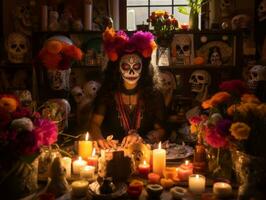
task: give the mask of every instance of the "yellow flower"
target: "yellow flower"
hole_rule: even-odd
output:
[[[252,114],[257,115],[258,111],[258,105],[253,103],[241,103],[237,108],[237,110],[240,114],[241,115],[245,117],[248,117],[249,114]]]
[[[196,133],[197,131],[197,126],[192,124],[191,126],[190,124],[190,129],[191,133]]]
[[[243,96],[242,94],[241,101],[245,103],[249,103],[260,104],[260,101],[255,95],[251,94],[244,94]]]
[[[19,104],[18,100],[15,97],[11,96],[4,96],[0,98],[0,108],[1,108],[7,111],[8,112],[14,112],[17,108]]]
[[[251,129],[248,125],[242,122],[236,122],[231,125],[230,130],[232,136],[239,140],[243,140],[248,139]]]
[[[155,12],[156,16],[160,17],[161,16],[165,16],[163,15],[167,12],[163,10],[158,10],[156,11]]]

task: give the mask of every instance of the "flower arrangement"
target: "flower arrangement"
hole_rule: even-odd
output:
[[[12,166],[8,166],[13,162],[18,160],[25,161],[29,163],[35,159],[39,152],[40,148],[44,145],[49,146],[57,141],[57,126],[51,121],[47,119],[42,119],[39,113],[30,111],[28,108],[21,107],[19,101],[15,96],[11,95],[0,95],[0,153],[2,161],[1,168],[7,168]]]
[[[190,119],[191,128],[192,132],[199,129],[206,145],[216,150],[218,154],[217,159],[221,159],[221,151],[228,151],[230,149],[236,149],[247,154],[257,156],[263,156],[266,152],[264,145],[264,143],[266,136],[264,132],[266,128],[266,104],[261,102],[255,95],[248,93],[245,83],[239,80],[232,80],[221,83],[219,87],[222,91],[216,92],[213,96],[202,103],[202,106],[208,114],[203,116],[195,116]],[[217,168],[218,167],[219,160],[217,160]]]
[[[177,19],[172,16],[174,15],[169,15],[168,12],[162,10],[158,10],[153,12],[152,13],[147,20],[147,22],[151,23],[151,24],[154,28],[154,34],[156,35],[157,39],[157,43],[162,46],[167,45],[171,42],[174,32],[174,31],[178,29],[178,23]],[[166,45],[165,43],[166,41]]]

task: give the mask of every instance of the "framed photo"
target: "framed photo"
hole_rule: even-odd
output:
[[[190,65],[193,63],[194,55],[194,38],[193,34],[183,34],[179,33],[181,34],[175,34],[172,41],[171,46],[171,53],[172,63],[174,66],[179,65]]]
[[[221,66],[235,66],[236,64],[236,35],[232,34],[214,33],[198,33],[200,34],[195,34],[195,53],[197,57],[199,56],[204,58],[204,59],[206,65]]]

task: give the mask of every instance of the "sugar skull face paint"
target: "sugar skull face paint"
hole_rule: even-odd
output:
[[[138,55],[134,54],[127,54],[123,56],[122,56],[121,60],[119,64],[119,67],[123,80],[127,83],[131,85],[136,85],[140,77],[142,69],[142,61],[140,57]]]

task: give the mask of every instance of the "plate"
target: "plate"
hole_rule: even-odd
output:
[[[167,152],[166,157],[167,160],[174,160],[183,159],[188,157],[192,155],[193,155],[194,151],[192,147],[185,145],[180,145],[176,144],[172,145],[173,144],[169,145],[169,148],[167,148]]]
[[[99,190],[100,188],[100,186],[98,182],[96,181],[89,185],[89,194],[94,198],[92,199],[103,200],[107,200],[116,199],[126,194],[127,192],[127,185],[124,183],[115,184],[115,188],[116,188],[114,192],[109,194],[100,194]]]

